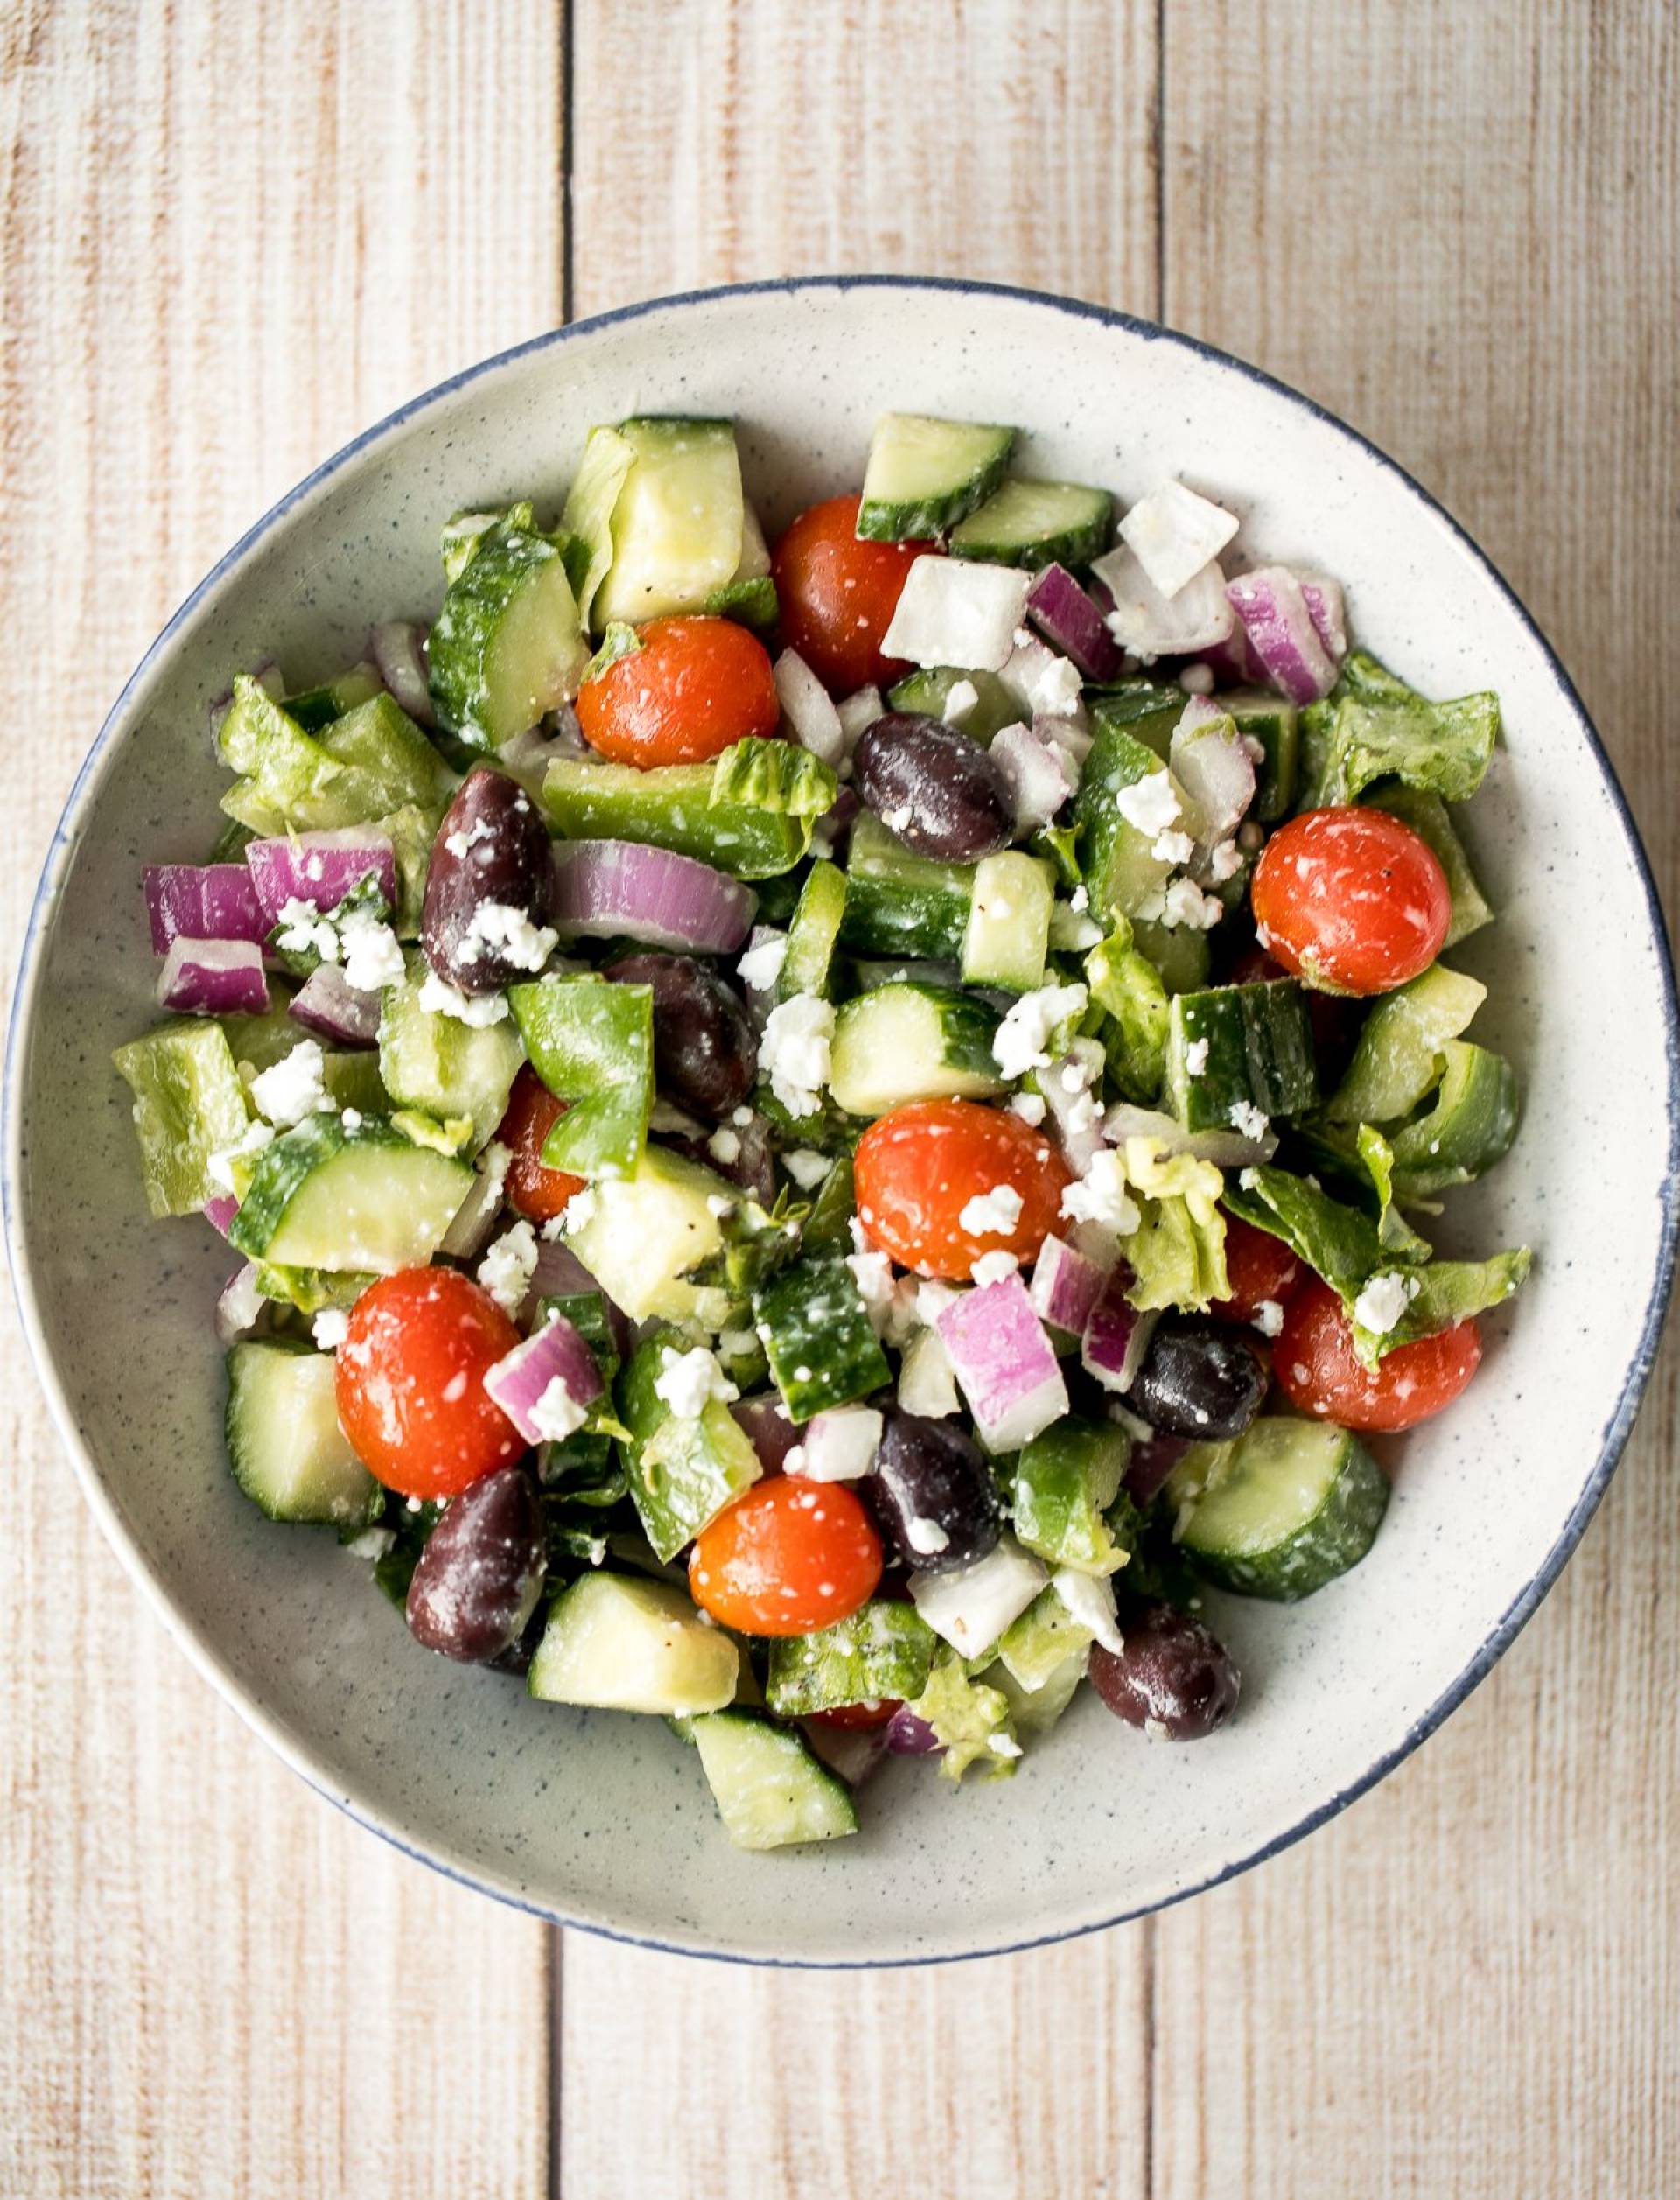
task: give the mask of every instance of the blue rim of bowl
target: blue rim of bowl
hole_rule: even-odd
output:
[[[1654,1363],[1673,1284],[1680,1224],[1680,1015],[1672,951],[1649,859],[1615,769],[1571,678],[1522,600],[1465,528],[1404,467],[1339,416],[1262,369],[1201,340],[1116,310],[1026,288],[960,278],[883,274],[791,277],[682,292],[614,309],[536,336],[463,369],[409,401],[348,442],[281,498],[211,569],[171,617],[125,683],[76,776],[50,846],[29,914],[6,1043],[4,1083],[7,1131],[0,1183],[9,1263],[32,1359],[90,1505],[127,1568],[194,1664],[243,1718],[314,1790],[396,1849],[452,1880],[546,1921],[652,1951],[763,1967],[836,1970],[899,1968],[1017,1953],[1102,1931],[1172,1907],[1270,1860],[1343,1811],[1414,1751],[1486,1678],[1552,1587],[1595,1512],[1625,1447]],[[1645,895],[1662,987],[1670,1154],[1662,1188],[1662,1237],[1644,1319],[1593,1468],[1548,1555],[1452,1685],[1368,1770],[1285,1831],[1191,1885],[1065,1930],[978,1948],[853,1959],[754,1954],[668,1940],[568,1915],[430,1853],[325,1785],[283,1729],[230,1673],[154,1580],[87,1449],[44,1347],[14,1194],[22,1079],[46,913],[75,844],[80,814],[133,696],[202,602],[291,509],[365,450],[445,397],[520,359],[654,313],[737,298],[856,290],[931,291],[999,299],[1054,311],[1193,353],[1273,393],[1340,434],[1404,486],[1484,570],[1537,650],[1585,739],[1609,795]]]

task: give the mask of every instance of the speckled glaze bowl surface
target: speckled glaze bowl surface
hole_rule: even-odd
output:
[[[1194,343],[1084,305],[977,286],[867,278],[766,285],[638,306],[544,338],[422,396],[325,465],[220,564],[163,633],[122,695],[77,784],[42,877],[8,1050],[7,1229],[14,1272],[38,1367],[88,1497],[121,1554],[210,1678],[304,1777],[372,1829],[486,1890],[565,1920],[667,1947],[766,1961],[853,1964],[949,1958],[1079,1933],[1174,1900],[1259,1860],[1339,1810],[1414,1748],[1489,1669],[1557,1574],[1604,1490],[1646,1380],[1665,1304],[1674,1247],[1677,1042],[1672,975],[1651,879],[1622,797],[1572,688],[1522,607],[1471,542],[1396,466],[1298,396]],[[1239,1716],[1208,1742],[1152,1747],[1086,1699],[1012,1780],[953,1791],[923,1766],[895,1762],[868,1790],[859,1838],[760,1858],[729,1848],[695,1757],[658,1722],[536,1705],[505,1678],[429,1657],[332,1537],[272,1528],[237,1493],[222,1464],[220,1364],[209,1316],[230,1256],[206,1227],[147,1220],[125,1100],[108,1054],[156,1014],[140,875],[145,861],[201,858],[223,783],[204,737],[206,705],[236,668],[274,655],[298,683],[354,659],[373,620],[436,607],[438,524],[455,508],[528,492],[555,510],[591,423],[645,410],[737,415],[750,488],[771,523],[858,479],[872,418],[888,407],[1021,423],[1031,471],[1105,482],[1128,499],[1180,473],[1242,513],[1244,550],[1340,575],[1359,638],[1427,692],[1500,691],[1508,740],[1470,816],[1474,855],[1502,920],[1454,957],[1491,987],[1477,1035],[1515,1056],[1528,1097],[1519,1144],[1491,1179],[1452,1202],[1452,1249],[1531,1243],[1537,1266],[1516,1307],[1491,1321],[1485,1367],[1462,1403],[1397,1447],[1395,1499],[1375,1551],[1354,1572],[1298,1608],[1214,1600],[1246,1680]]]

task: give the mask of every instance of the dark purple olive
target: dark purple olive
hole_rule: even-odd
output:
[[[1097,1644],[1090,1651],[1089,1677],[1102,1701],[1116,1716],[1157,1738],[1189,1741],[1212,1734],[1229,1717],[1238,1700],[1241,1676],[1222,1643],[1202,1622],[1166,1603],[1135,1604],[1121,1615],[1124,1650],[1116,1654]]]
[[[489,1662],[502,1656],[519,1642],[540,1598],[546,1566],[544,1524],[535,1487],[522,1467],[497,1469],[451,1502],[423,1547],[407,1593],[406,1612],[410,1629],[422,1645],[464,1662]]]
[[[1149,1436],[1133,1442],[1124,1479],[1125,1492],[1139,1505],[1147,1505],[1156,1496],[1188,1448],[1188,1440],[1152,1431]]]
[[[443,818],[431,850],[423,906],[422,947],[430,968],[439,978],[466,994],[484,994],[536,973],[547,959],[546,947],[531,935],[549,922],[552,895],[552,854],[547,830],[530,797],[517,782],[493,768],[479,767],[468,775]]]
[[[1200,1317],[1167,1314],[1157,1324],[1125,1402],[1156,1431],[1195,1440],[1222,1441],[1238,1436],[1252,1422],[1265,1396],[1270,1374],[1263,1353],[1241,1331]]]
[[[1004,848],[1011,838],[1014,810],[999,767],[971,739],[937,720],[914,713],[888,713],[866,728],[854,752],[854,782],[864,804],[911,848],[926,856],[947,861],[973,861]]]
[[[997,1545],[1001,1529],[1001,1510],[994,1475],[979,1447],[955,1423],[916,1416],[889,1407],[883,1437],[867,1488],[873,1508],[886,1532],[910,1567],[925,1572],[943,1572],[981,1559]]]
[[[673,1132],[655,1134],[655,1142],[708,1168],[746,1192],[766,1209],[774,1205],[776,1191],[773,1145],[769,1127],[764,1118],[753,1114],[746,1124],[727,1123],[710,1137]]]
[[[718,1122],[746,1103],[757,1080],[757,1044],[745,1006],[729,986],[706,965],[681,955],[649,953],[629,956],[612,964],[603,974],[615,982],[648,985],[653,992],[655,1083],[661,1094],[680,1107]]]

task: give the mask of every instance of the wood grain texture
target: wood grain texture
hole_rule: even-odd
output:
[[[557,319],[560,277],[558,25],[546,4],[502,8],[505,43],[476,37],[472,6],[247,6],[13,7],[0,28],[0,596],[25,644],[14,666],[1,883],[9,988],[28,893],[71,777],[113,696],[166,614],[240,531],[325,452],[438,375]],[[152,2200],[152,2196],[532,2195],[548,2175],[550,1936],[397,1857],[307,1793],[191,1671],[106,1552],[37,1396],[8,1296],[0,1342],[5,1461],[0,1518],[9,1593],[0,1604],[0,2190],[20,2200]],[[461,2038],[472,2040],[472,2084],[458,2083]]]
[[[1512,0],[1494,8],[1195,0],[1171,10],[1165,131],[1166,317],[1270,368],[1356,422],[1421,477],[1477,535],[1558,644],[1625,778],[1670,908],[1680,888],[1680,809],[1669,716],[1680,671],[1680,634],[1668,599],[1680,552],[1680,404],[1671,327],[1680,272],[1680,24],[1666,6]],[[1272,1865],[1158,1921],[1157,2187],[1166,2200],[1240,2192],[1266,2200],[1325,2193],[1656,2196],[1672,2191],[1680,2156],[1680,1919],[1671,1858],[1680,1819],[1680,1643],[1674,1586],[1680,1548],[1673,1476],[1679,1353],[1670,1341],[1625,1462],[1576,1559],[1514,1651],[1438,1738],[1342,1821]]]

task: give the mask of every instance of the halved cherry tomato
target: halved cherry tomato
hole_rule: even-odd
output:
[[[1363,1368],[1354,1355],[1352,1329],[1338,1296],[1316,1276],[1309,1276],[1285,1309],[1283,1328],[1273,1346],[1274,1373],[1280,1386],[1297,1409],[1349,1428],[1371,1431],[1405,1430],[1439,1412],[1462,1392],[1477,1370],[1482,1349],[1479,1326],[1474,1320],[1390,1350],[1374,1371]]]
[[[840,1731],[870,1730],[886,1725],[901,1706],[900,1699],[886,1699],[867,1700],[808,1714],[813,1722]]]
[[[696,1538],[690,1560],[690,1587],[697,1603],[724,1626],[763,1637],[809,1634],[843,1620],[867,1601],[881,1575],[881,1538],[859,1498],[844,1485],[779,1475],[756,1484],[710,1524]]]
[[[1389,991],[1418,976],[1432,963],[1444,943],[1451,918],[1451,894],[1443,868],[1426,842],[1398,819],[1379,810],[1348,808],[1309,811],[1284,823],[1268,841],[1255,868],[1251,905],[1260,943],[1288,972],[1326,991],[1364,996]]]
[[[853,1159],[858,1223],[872,1245],[927,1277],[967,1280],[978,1257],[1000,1249],[1029,1262],[1057,1225],[1061,1199],[1073,1178],[1051,1139],[1015,1115],[962,1099],[907,1103],[879,1118],[862,1137]],[[1018,1217],[1011,1228],[969,1229],[960,1218],[970,1201],[1006,1187],[1020,1199]]]
[[[520,1334],[510,1317],[484,1289],[458,1270],[430,1266],[406,1270],[375,1280],[356,1301],[337,1356],[335,1387],[339,1419],[354,1451],[380,1482],[408,1496],[433,1498],[454,1496],[527,1448],[514,1426],[483,1388],[484,1374],[520,1342]]]
[[[1225,1247],[1229,1295],[1213,1302],[1208,1311],[1219,1319],[1239,1323],[1251,1323],[1262,1304],[1284,1304],[1299,1283],[1302,1271],[1298,1258],[1283,1241],[1236,1216],[1227,1215]]]
[[[800,655],[835,695],[843,697],[871,683],[885,686],[910,670],[908,664],[883,655],[879,645],[892,619],[909,566],[917,556],[938,551],[934,542],[879,543],[858,540],[855,529],[861,498],[856,494],[836,497],[807,509],[793,521],[777,546],[773,562],[782,640]]]
[[[762,644],[740,624],[718,616],[671,616],[653,620],[640,629],[641,647],[580,688],[576,705],[581,729],[592,748],[614,762],[642,767],[708,760],[744,737],[773,738],[780,724],[780,707],[768,655]]]
[[[512,1153],[505,1186],[508,1201],[519,1214],[535,1222],[550,1222],[563,1214],[571,1198],[584,1187],[585,1179],[544,1165],[540,1158],[545,1139],[569,1104],[551,1093],[528,1063],[521,1068],[511,1090],[508,1107],[495,1136]]]

